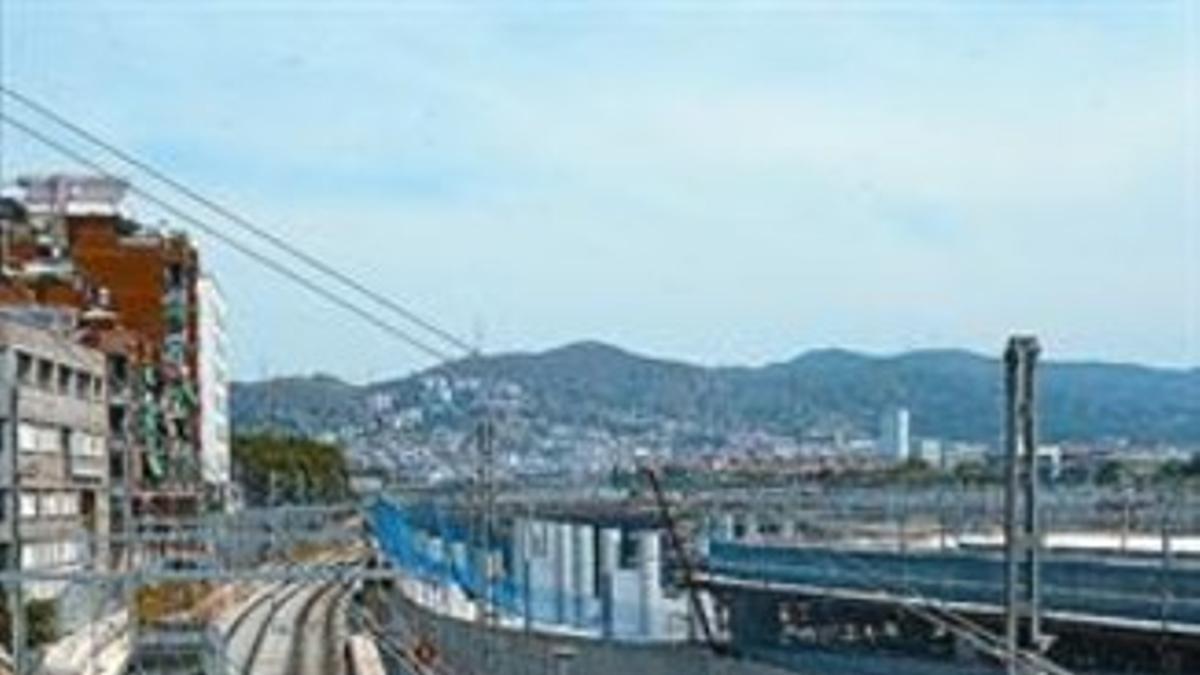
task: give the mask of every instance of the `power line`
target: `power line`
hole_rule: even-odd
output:
[[[449,351],[441,349],[397,326],[369,309],[303,274],[287,264],[227,234],[207,220],[193,215],[175,203],[139,186],[130,186],[131,191],[149,202],[288,279],[382,330],[393,337],[439,360],[447,361],[453,358]],[[156,179],[204,206],[236,223],[310,266],[387,308],[442,340],[471,354],[476,352],[466,343],[386,298],[374,292],[328,265],[264,231],[219,205],[201,196],[149,166],[138,162],[112,146],[106,146],[107,151],[149,173]],[[32,124],[17,118],[0,109],[0,128],[7,124],[57,153],[110,178],[115,177],[104,165]],[[98,139],[88,138],[91,143]]]
[[[391,336],[439,361],[450,361],[456,356],[449,352],[435,347],[358,304],[329,289],[279,261],[222,232],[219,228],[146,189],[131,184],[130,191],[174,216],[284,277],[378,328]],[[0,120],[61,155],[85,166],[110,179],[117,178],[106,167],[9,114],[0,112]]]
[[[121,161],[135,168],[244,230],[387,309],[446,343],[468,354],[477,351],[467,340],[460,338],[393,300],[371,289],[356,279],[283,239],[226,206],[202,194],[170,176],[162,169],[122,149],[41,102],[0,83],[0,93],[94,145]]]
[[[14,90],[0,81],[0,103],[7,97],[131,167],[143,173],[199,205],[364,297],[389,310],[405,321],[418,327],[453,349],[441,349],[382,318],[358,304],[325,288],[318,290],[311,279],[299,279],[299,271],[279,269],[287,266],[217,231],[217,227],[191,215],[140,187],[131,186],[131,191],[143,196],[237,250],[298,283],[440,361],[447,362],[463,356],[474,357],[480,353],[479,347],[441,327],[318,258],[306,252],[240,214],[169,176],[165,171],[106,140],[43,103]],[[102,166],[43,134],[39,140],[71,158],[112,177]],[[26,123],[26,133],[32,131]],[[10,123],[18,123],[9,116]]]

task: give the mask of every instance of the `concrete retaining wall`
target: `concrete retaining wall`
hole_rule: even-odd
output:
[[[633,644],[495,628],[489,629],[480,625],[433,614],[413,604],[394,591],[391,609],[393,622],[405,622],[409,628],[431,637],[438,646],[441,660],[453,671],[507,675],[616,675],[784,675],[805,670],[785,670],[748,660],[719,657],[701,646],[688,644]],[[393,626],[399,635],[406,632],[403,625]],[[568,659],[570,663],[560,664],[561,659]]]

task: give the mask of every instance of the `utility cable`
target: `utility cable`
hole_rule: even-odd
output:
[[[8,86],[0,84],[0,93],[88,142],[205,208],[314,269],[333,279],[424,330],[449,345],[469,355],[477,351],[470,343],[382,294],[371,289],[356,279],[283,239],[226,206],[173,178],[162,169],[122,149],[48,106]]]
[[[371,324],[393,337],[439,361],[449,361],[453,359],[453,355],[426,342],[358,304],[329,289],[285,264],[257,250],[225,233],[218,228],[167,200],[143,188],[131,185],[130,191],[175,217],[193,226],[219,241],[333,304]],[[102,165],[76,150],[6,113],[0,113],[0,120],[28,136],[40,144],[111,179],[117,178]]]

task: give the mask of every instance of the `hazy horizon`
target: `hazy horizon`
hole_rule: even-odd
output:
[[[621,344],[586,338],[538,349],[524,349],[504,350],[482,354],[483,357],[518,356],[534,356],[585,345],[610,348],[638,358],[710,369],[739,368],[753,369],[782,364],[804,357],[825,352],[842,352],[871,359],[884,360],[926,353],[962,353],[993,360],[1001,358],[1000,350],[990,353],[950,346],[917,348],[892,352],[861,350],[836,346],[821,346],[806,348],[791,354],[756,362],[703,362],[660,353],[651,353]],[[359,386],[406,378],[442,364],[432,364],[407,371],[390,373],[380,372],[367,379],[319,370],[269,373],[264,377],[254,374],[235,378],[239,384],[252,384],[265,381],[304,378],[332,377],[346,383]],[[1065,365],[1099,365],[1119,367],[1129,367],[1184,374],[1200,373],[1200,366],[1164,366],[1130,361],[1064,358],[1051,355],[1042,357],[1042,364]]]
[[[563,6],[554,12],[518,5],[278,1],[183,6],[134,0],[8,2],[5,82],[84,123],[489,352],[543,349],[587,336],[635,351],[704,364],[762,364],[826,345],[879,354],[945,346],[995,355],[1012,331],[1039,334],[1050,360],[1097,360],[1177,367],[1200,366],[1200,250],[1196,13],[1194,3],[805,2],[723,6],[694,2]],[[362,382],[431,366],[430,360],[202,237],[206,259],[229,298],[236,379],[319,371]],[[74,169],[7,129],[4,175]],[[134,215],[156,222],[162,214],[134,201]]]

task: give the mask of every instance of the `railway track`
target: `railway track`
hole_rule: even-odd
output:
[[[218,630],[223,634],[224,656],[228,669],[237,675],[342,675],[347,672],[342,635],[343,621],[350,590],[346,581],[295,581],[266,586],[242,605],[235,614],[217,622]],[[360,557],[357,551],[344,551],[340,554],[320,556],[320,562],[340,566],[352,563]]]
[[[253,649],[247,660],[247,672],[256,675],[285,675],[289,664],[292,647],[297,641],[296,630],[301,627],[298,618],[310,604],[312,598],[321,590],[301,586],[291,593],[281,602],[274,606],[274,610],[262,624]]]
[[[261,671],[262,652],[270,631],[282,609],[295,601],[295,598],[305,591],[305,585],[291,584],[273,588],[251,601],[242,611],[231,626],[225,640],[226,658],[237,673],[257,673]]]
[[[339,675],[343,669],[342,648],[339,637],[340,609],[349,589],[344,583],[329,581],[314,584],[296,583],[279,584],[265,589],[246,603],[225,630],[225,659],[233,672],[242,675]]]
[[[301,608],[295,626],[295,633],[291,642],[286,666],[283,675],[340,675],[342,647],[338,627],[340,602],[347,592],[345,585],[330,582],[308,597]]]

